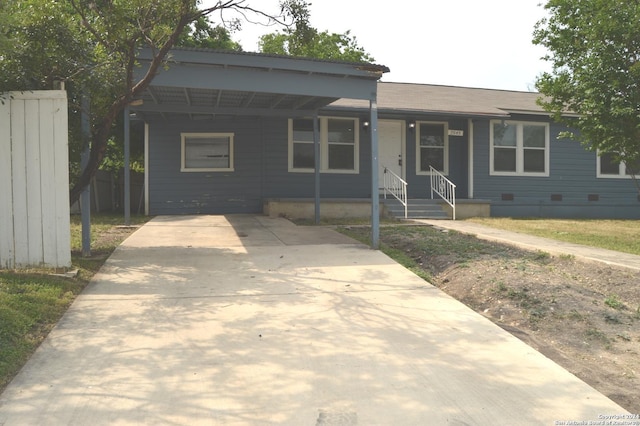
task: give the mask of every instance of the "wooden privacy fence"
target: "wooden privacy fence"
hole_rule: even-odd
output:
[[[0,268],[22,268],[38,266],[59,268],[71,266],[70,239],[68,150],[68,120],[66,91],[50,91],[13,92],[0,94],[0,182]]]

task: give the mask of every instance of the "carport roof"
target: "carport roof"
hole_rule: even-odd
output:
[[[167,68],[160,71],[140,98],[142,105],[131,106],[131,110],[143,114],[145,119],[158,118],[166,119],[180,116],[195,119],[209,119],[215,116],[249,115],[254,116],[304,116],[313,114],[319,109],[341,98],[357,99],[367,103],[376,99],[377,83],[382,74],[389,71],[386,66],[368,63],[357,63],[239,52],[221,51],[206,49],[180,48],[170,51]],[[146,69],[145,64],[151,62],[151,50],[143,50],[139,56],[139,79]]]

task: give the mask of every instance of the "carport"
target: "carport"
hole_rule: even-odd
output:
[[[187,117],[191,120],[214,120],[218,117],[249,116],[258,117],[269,116],[314,118],[315,188],[315,221],[319,224],[320,214],[320,148],[318,110],[341,98],[364,100],[369,101],[371,141],[371,223],[372,227],[371,246],[378,249],[379,241],[378,151],[377,82],[384,73],[390,70],[385,66],[366,63],[354,63],[258,54],[207,50],[203,49],[175,49],[169,53],[168,67],[160,71],[143,95],[128,107],[125,113],[125,151],[128,151],[128,133],[130,113],[134,113],[143,120],[158,114],[165,121],[177,116]],[[145,49],[139,56],[141,74],[146,68],[145,64],[151,61],[153,52]],[[145,164],[145,211],[149,213],[148,164]],[[125,176],[125,203],[129,200],[128,176]],[[145,158],[148,158],[148,134],[145,138]],[[125,205],[125,214],[129,215],[129,207]],[[125,164],[125,173],[130,169]]]

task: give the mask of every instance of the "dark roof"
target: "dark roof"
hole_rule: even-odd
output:
[[[437,114],[442,113],[467,116],[491,116],[506,117],[514,113],[548,115],[536,102],[542,95],[536,92],[526,92],[490,89],[421,84],[378,82],[377,104],[379,110]],[[327,108],[369,108],[368,102],[351,99],[338,99]]]
[[[342,97],[368,100],[375,97],[377,82],[384,72],[388,71],[387,67],[375,64],[332,61],[276,55],[194,48],[177,48],[170,51],[167,57],[168,67],[159,69],[153,81],[140,97],[141,104],[130,108],[150,118],[152,114],[159,114],[165,119],[171,114],[187,115],[194,119],[206,119],[216,115],[269,115],[302,116],[308,115]],[[136,69],[138,79],[146,70],[145,63],[151,61],[152,53],[149,49],[143,49],[137,57],[143,66]]]
[[[214,62],[219,63],[219,58],[226,57],[229,65],[238,65],[231,58],[235,58],[244,65],[250,63],[260,67],[263,64],[272,64],[281,62],[286,64],[287,69],[295,68],[291,63],[306,64],[317,64],[311,67],[338,65],[349,67],[355,70],[364,71],[369,73],[378,74],[378,79],[383,73],[387,73],[391,70],[387,66],[383,65],[365,62],[357,62],[314,58],[240,51],[201,48],[183,47],[175,47],[171,49],[168,59],[170,63],[174,58],[181,62],[189,62],[189,53],[194,53],[197,64],[203,64],[208,62],[206,58],[213,58]],[[150,59],[150,50],[144,48],[139,56],[139,59]]]

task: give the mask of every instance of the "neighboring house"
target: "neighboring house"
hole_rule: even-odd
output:
[[[262,213],[270,200],[310,202],[318,183],[322,203],[369,201],[376,186],[372,181],[372,134],[377,120],[379,179],[381,188],[385,167],[406,181],[409,200],[430,198],[431,165],[456,185],[457,205],[476,204],[488,207],[479,211],[493,216],[546,217],[640,218],[638,191],[622,166],[587,151],[577,142],[557,139],[564,126],[554,123],[536,103],[538,93],[401,83],[377,82],[387,67],[250,54],[237,54],[187,49],[174,51],[175,64],[158,76],[143,98],[143,106],[132,107],[146,123],[146,211],[150,214],[183,214]],[[320,156],[320,174],[314,172],[314,118],[317,113]],[[247,77],[230,85],[225,82],[238,76]]]

